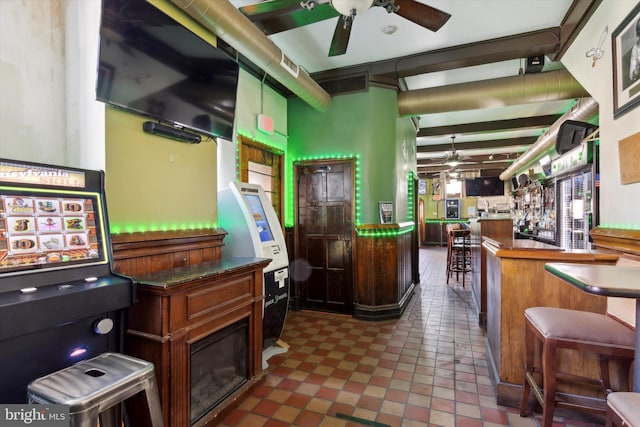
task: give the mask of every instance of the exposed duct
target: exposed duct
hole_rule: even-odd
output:
[[[598,103],[592,98],[580,98],[572,108],[564,114],[555,122],[548,129],[527,151],[520,156],[504,171],[500,174],[499,178],[504,181],[508,180],[510,177],[527,168],[545,154],[555,147],[555,142],[560,126],[567,120],[573,120],[586,122],[590,120],[598,114]]]
[[[319,111],[324,111],[330,106],[331,96],[315,82],[306,72],[299,70],[298,66],[292,63],[276,45],[269,39],[245,16],[227,0],[170,0],[176,5],[237,50],[312,107]]]
[[[560,100],[589,96],[588,92],[578,83],[567,70],[558,70],[543,73],[529,74],[430,88],[402,92],[398,94],[398,107],[400,116],[413,116],[425,114],[500,107],[530,103]]]

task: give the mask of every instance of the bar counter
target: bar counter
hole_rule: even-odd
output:
[[[486,326],[487,316],[487,289],[486,270],[482,267],[486,262],[486,249],[481,245],[483,237],[494,238],[509,238],[513,236],[513,222],[510,216],[495,215],[493,216],[470,219],[469,224],[471,229],[472,281],[473,296],[478,314],[478,323],[483,326]]]
[[[487,287],[487,349],[490,369],[496,380],[497,403],[517,407],[520,401],[524,376],[524,310],[529,307],[543,306],[575,309],[606,314],[606,297],[585,293],[557,277],[545,272],[545,262],[615,264],[618,258],[616,253],[592,250],[564,250],[555,246],[532,240],[483,238],[483,246],[487,252],[486,263]],[[558,366],[565,371],[597,376],[598,367],[596,358],[573,351],[569,351],[559,357]],[[584,390],[569,386],[562,390],[567,393],[584,393]],[[611,381],[617,380],[614,374]]]

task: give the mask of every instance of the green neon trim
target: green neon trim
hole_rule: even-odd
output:
[[[414,206],[413,201],[414,197],[415,185],[414,176],[413,172],[409,172],[408,179],[408,217],[410,221],[414,221]]]
[[[294,198],[294,176],[293,178],[294,163],[298,162],[322,160],[353,160],[355,164],[355,227],[361,225],[361,178],[360,155],[358,154],[348,153],[350,154],[316,155],[318,156],[304,156],[299,158],[285,159],[288,169],[285,174],[287,178],[285,200],[285,227],[294,227],[294,207],[295,203]]]
[[[110,233],[114,235],[139,233],[154,232],[183,231],[205,230],[212,229],[216,229],[217,225],[213,223],[197,222],[199,223],[191,222],[193,223],[171,224],[118,224],[110,225]]]
[[[382,237],[394,237],[402,235],[413,231],[415,227],[413,225],[408,227],[401,230],[360,230],[356,229],[357,235],[361,237],[375,237],[377,238]]]
[[[249,139],[278,150],[284,152],[286,147],[271,140],[265,137],[266,134],[252,134],[249,130],[241,129],[237,131],[237,135],[241,135]],[[276,134],[284,138],[288,138],[288,136],[278,132],[273,132]]]

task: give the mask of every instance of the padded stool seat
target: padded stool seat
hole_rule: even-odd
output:
[[[556,399],[557,379],[597,385],[603,389],[602,401],[611,390],[609,378],[609,359],[617,358],[630,365],[634,356],[634,331],[613,319],[603,314],[568,309],[549,307],[533,307],[525,310],[525,374],[523,394],[520,409],[520,415],[525,416],[530,391],[533,387],[535,395],[543,410],[543,427],[551,427],[555,407],[563,407],[587,412],[605,414],[606,410],[604,404],[599,406]],[[598,354],[599,366],[599,379],[571,375],[556,371],[557,353],[558,349],[570,349]],[[541,368],[534,365],[534,348],[536,339],[542,343]],[[541,385],[536,380],[535,373],[541,373],[542,379]]]
[[[28,385],[27,396],[30,403],[45,404],[49,403],[69,405],[70,427],[95,427],[99,419],[101,427],[123,425],[118,416],[120,403],[140,392],[145,392],[152,427],[163,427],[163,422],[153,364],[149,362],[118,353],[104,353],[33,381]]]
[[[607,404],[608,408],[606,426],[609,427],[640,427],[640,393],[628,392],[616,392],[608,395],[607,400]]]

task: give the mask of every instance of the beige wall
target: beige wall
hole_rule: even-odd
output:
[[[612,33],[638,3],[634,0],[603,0],[601,4],[564,56],[561,61],[572,74],[599,104],[600,154],[600,225],[610,226],[615,225],[625,228],[640,228],[640,183],[621,185],[620,180],[618,141],[636,133],[640,132],[640,107],[614,119],[613,114],[613,74],[611,41]],[[586,52],[598,46],[603,33],[606,33],[603,45],[604,55],[594,64],[592,59],[586,56]]]
[[[106,186],[111,232],[201,228],[214,226],[217,219],[216,143],[213,139],[205,140],[199,144],[189,144],[145,133],[141,129],[145,118],[108,107],[106,113],[107,169]]]

